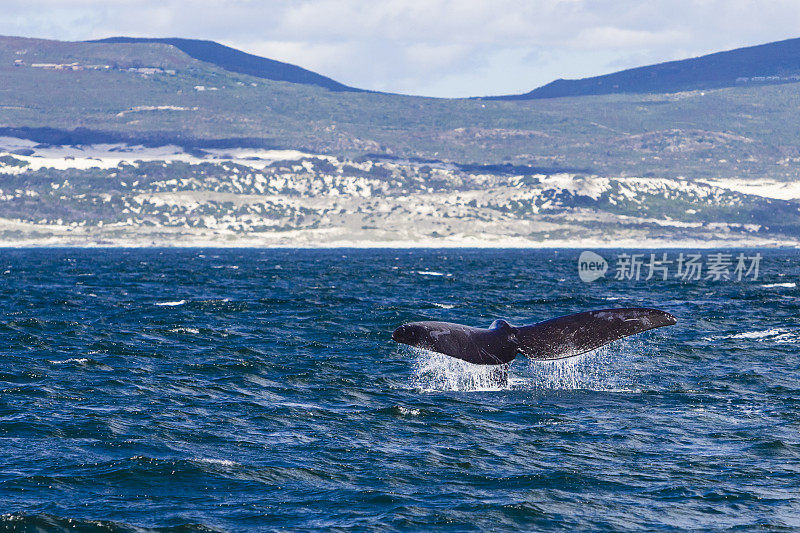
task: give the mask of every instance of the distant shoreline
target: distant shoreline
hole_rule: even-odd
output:
[[[517,249],[529,249],[533,250],[548,249],[571,250],[599,249],[604,250],[629,249],[666,250],[691,249],[800,249],[800,242],[780,241],[694,241],[690,240],[668,241],[643,241],[627,240],[614,243],[587,241],[578,243],[563,241],[533,242],[525,243],[512,242],[492,243],[468,241],[460,242],[448,241],[444,242],[428,241],[415,242],[399,241],[362,242],[356,241],[341,241],[325,243],[255,243],[251,241],[225,242],[203,240],[181,242],[155,242],[147,243],[123,241],[107,242],[58,242],[54,241],[42,242],[29,241],[13,242],[0,242],[0,249],[109,249],[207,249],[211,248],[224,249],[281,249],[324,250],[347,249],[377,250],[386,249],[411,250],[484,249],[488,250]]]
[[[150,248],[435,249],[470,248],[499,249],[715,249],[800,247],[800,183],[773,179],[700,179],[560,174],[516,174],[481,166],[471,170],[403,161],[353,160],[293,151],[207,149],[202,153],[188,153],[174,146],[150,148],[123,145],[45,146],[14,138],[0,138],[0,174],[4,175],[0,196],[0,247]]]

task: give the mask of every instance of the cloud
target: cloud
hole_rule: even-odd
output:
[[[346,69],[352,57],[358,53],[358,48],[352,43],[341,42],[327,43],[318,43],[303,41],[225,41],[219,41],[226,45],[243,49],[250,53],[299,65],[311,70],[322,73],[339,70]]]
[[[407,46],[404,51],[404,59],[410,64],[415,66],[417,71],[424,74],[440,72],[443,69],[449,69],[455,64],[460,64],[474,53],[474,48],[470,46],[458,43],[441,44],[435,43],[418,43]]]
[[[687,39],[691,37],[686,32],[675,29],[662,31],[635,30],[608,26],[588,28],[580,32],[570,44],[571,48],[584,49],[590,49],[597,48],[626,50],[669,46]]]
[[[787,38],[800,36],[800,4],[795,0],[756,2],[749,0],[651,0],[641,3],[617,0],[283,0],[4,0],[0,28],[1,34],[75,40],[121,35],[142,36],[173,36],[216,40],[244,50],[306,67],[350,85],[373,89],[443,96],[462,96],[522,92],[560,77],[582,77],[645,64]]]

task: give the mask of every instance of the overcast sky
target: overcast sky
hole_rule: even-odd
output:
[[[578,78],[611,72],[619,69],[800,36],[800,0],[635,0],[242,0],[3,0],[0,34],[68,40],[80,40],[116,36],[177,37],[210,39],[259,55],[300,65],[352,86],[410,94],[436,96],[474,96],[525,92],[557,78]]]

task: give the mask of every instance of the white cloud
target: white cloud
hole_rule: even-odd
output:
[[[470,54],[474,53],[474,48],[460,43],[446,44],[417,43],[409,45],[404,52],[404,57],[408,63],[415,66],[420,73],[434,73],[442,70],[451,68],[453,65],[464,61]]]
[[[445,96],[463,96],[492,93],[524,92],[558,77],[579,77],[736,47],[800,36],[800,3],[795,0],[649,0],[645,2],[613,0],[195,0],[4,0],[0,28],[1,34],[75,40],[121,35],[144,36],[173,36],[216,40],[257,54],[301,65],[348,84],[366,88]]]
[[[629,50],[633,50],[645,48],[669,46],[690,38],[686,32],[673,29],[662,31],[634,30],[608,26],[588,28],[580,32],[572,43],[569,43],[572,48],[583,49],[594,49],[599,48]]]
[[[324,74],[329,72],[347,68],[349,61],[358,51],[353,43],[318,43],[298,41],[237,41],[219,41],[227,45],[245,50],[249,53],[302,66],[310,70]]]

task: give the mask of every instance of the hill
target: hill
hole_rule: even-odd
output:
[[[332,91],[321,86],[266,79],[227,70],[214,63],[198,60],[175,46],[159,42],[106,43],[100,42],[64,42],[6,37],[0,38],[0,134],[50,144],[126,143],[152,146],[175,144],[187,149],[242,146],[291,149],[350,158],[429,160],[478,168],[492,165],[491,172],[578,172],[601,175],[795,180],[800,177],[800,130],[793,126],[800,107],[800,83],[746,86],[676,93],[595,95],[566,98],[523,100],[438,99],[368,92]]]
[[[113,37],[89,42],[116,44],[149,43],[158,43],[173,46],[195,59],[216,65],[228,71],[271,80],[318,86],[333,91],[346,91],[359,92],[363,90],[347,86],[329,78],[295,65],[253,55],[212,41],[177,38],[147,38]]]
[[[232,245],[467,245],[574,246],[582,243],[639,246],[649,243],[694,246],[796,244],[800,233],[800,132],[794,125],[800,106],[800,83],[760,84],[672,93],[594,95],[530,100],[437,99],[327,88],[317,84],[261,77],[229,69],[224,61],[204,61],[167,42],[64,42],[2,37],[0,49],[0,244]]]
[[[629,69],[605,75],[575,80],[559,79],[524,94],[493,97],[494,99],[509,100],[539,99],[624,93],[671,93],[683,91],[766,84],[789,83],[800,81],[800,38],[781,41],[716,53],[694,58]]]

